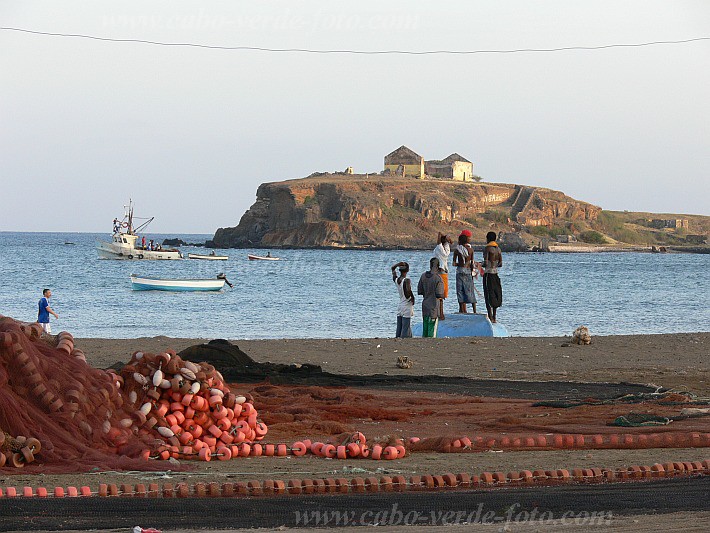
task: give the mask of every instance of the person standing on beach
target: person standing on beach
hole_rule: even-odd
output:
[[[405,262],[399,262],[391,267],[393,282],[396,284],[400,300],[397,310],[397,319],[396,338],[412,338],[411,321],[414,307],[415,299],[411,289],[411,280],[407,277],[409,270],[409,265]],[[396,269],[399,269],[399,276],[397,276]]]
[[[58,319],[59,317],[57,313],[50,307],[49,300],[52,294],[50,289],[43,289],[43,297],[39,301],[38,305],[39,309],[37,322],[39,323],[46,334],[51,334],[51,329],[49,317],[50,314]]]
[[[437,237],[438,243],[434,250],[434,255],[439,261],[439,271],[444,287],[444,297],[439,300],[439,320],[445,320],[444,307],[444,301],[448,296],[448,288],[449,284],[448,277],[448,260],[450,253],[450,246],[452,242],[448,236],[439,232]]]
[[[439,299],[443,298],[444,290],[443,282],[439,272],[439,260],[435,257],[430,259],[430,270],[421,275],[418,285],[418,294],[423,296],[422,307],[423,326],[422,333],[422,337],[430,337],[435,338],[437,335],[439,312]]]
[[[471,232],[465,229],[458,237],[458,244],[454,252],[453,265],[457,267],[456,280],[456,285],[457,297],[459,305],[459,313],[467,314],[467,304],[472,304],[474,315],[476,312],[476,305],[477,301],[473,281],[473,271],[475,264],[473,257],[473,249],[470,244]]]
[[[483,280],[484,296],[489,320],[494,324],[496,321],[496,312],[498,307],[502,306],[502,288],[498,272],[498,268],[502,267],[502,255],[499,247],[496,241],[497,236],[495,232],[488,232],[486,237],[487,243],[484,252],[483,265],[484,271]]]

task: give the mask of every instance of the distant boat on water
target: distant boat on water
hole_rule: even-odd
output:
[[[195,291],[218,291],[222,289],[227,281],[222,274],[213,279],[172,279],[145,277],[138,276],[132,273],[130,277],[133,290],[139,291],[154,290],[178,292]]]
[[[198,254],[188,253],[188,259],[211,260],[228,260],[229,256],[217,255],[213,252],[210,254]]]
[[[174,260],[184,258],[178,249],[162,249],[159,245],[157,249],[151,249],[147,246],[137,246],[138,232],[146,227],[154,218],[153,216],[135,229],[133,225],[133,207],[130,200],[122,221],[114,220],[114,230],[112,236],[112,242],[98,241],[97,248],[99,258],[104,259],[131,260]]]
[[[248,259],[251,261],[260,260],[273,261],[277,261],[282,259],[277,257],[272,257],[269,252],[266,256],[261,256],[250,254],[248,254]]]

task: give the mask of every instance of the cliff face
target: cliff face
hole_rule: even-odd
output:
[[[257,191],[257,200],[243,216],[236,227],[218,229],[212,242],[215,247],[268,247],[429,248],[438,231],[456,235],[464,228],[475,229],[471,221],[494,206],[508,212],[513,224],[518,216],[531,220],[550,220],[556,217],[595,219],[601,208],[569,198],[560,192],[534,188],[528,197],[521,197],[521,186],[502,184],[466,183],[438,180],[420,180],[381,176],[347,175],[322,175],[303,179],[261,184]]]

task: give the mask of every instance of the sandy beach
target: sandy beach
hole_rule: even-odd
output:
[[[596,337],[590,346],[569,345],[567,338],[386,339],[294,340],[233,340],[241,349],[259,362],[319,364],[327,371],[359,375],[380,374],[436,375],[531,381],[631,382],[689,391],[703,397],[710,395],[710,363],[707,359],[710,333]],[[459,471],[532,469],[618,466],[669,461],[691,461],[707,459],[706,449],[669,449],[536,451],[520,451],[500,453],[452,454],[417,452],[403,460],[388,464],[386,470],[410,475],[436,471]],[[347,475],[353,468],[376,471],[386,465],[375,461],[347,460],[338,462],[308,456],[300,458],[250,458],[246,460],[204,463],[190,462],[198,470],[181,474],[125,473],[98,474],[102,481],[123,482],[143,480],[197,481],[206,478],[232,481],[275,477],[299,477],[329,473]],[[207,340],[156,337],[132,339],[76,339],[76,345],[84,351],[90,364],[102,368],[127,361],[136,350],[157,352],[170,348],[179,351]],[[69,478],[74,482],[98,483],[97,474],[43,476],[47,484]],[[403,428],[405,433],[413,428],[405,423],[379,423],[363,421],[363,429],[372,434],[381,429]],[[412,369],[405,370],[395,367],[396,355],[408,355],[415,363]],[[348,394],[388,394],[358,389]],[[254,390],[258,385],[248,384],[238,390]],[[269,440],[281,437],[276,429]]]
[[[570,345],[568,337],[461,338],[455,339],[334,339],[232,340],[245,352],[258,362],[318,364],[330,372],[362,375],[383,374],[462,376],[474,378],[540,381],[625,382],[656,385],[666,388],[685,389],[702,396],[710,396],[710,333],[697,333],[617,336],[595,336],[589,346]],[[157,352],[170,348],[180,351],[190,346],[210,340],[155,337],[131,339],[77,339],[76,345],[84,351],[90,364],[103,369],[119,361],[125,363],[136,350]],[[398,355],[405,355],[415,362],[411,369],[403,370],[394,366]]]
[[[636,383],[692,392],[700,397],[710,396],[710,363],[707,358],[710,333],[594,337],[590,346],[570,345],[569,339],[560,337],[544,338],[389,339],[232,340],[245,352],[259,362],[316,364],[333,373],[360,375],[377,374],[463,376],[473,378],[529,381],[620,382]],[[428,473],[502,471],[567,468],[613,468],[679,461],[701,461],[708,458],[707,448],[681,448],[488,451],[477,453],[449,453],[417,452],[395,462],[349,459],[336,461],[317,457],[252,457],[229,461],[188,461],[189,471],[174,472],[175,465],[166,462],[164,472],[94,472],[63,474],[31,474],[20,471],[0,477],[0,485],[29,486],[89,486],[95,489],[99,483],[129,484],[218,482],[223,483],[251,480],[382,475],[424,475]],[[85,352],[88,363],[95,367],[106,368],[118,362],[127,362],[135,351],[159,352],[169,348],[179,351],[208,340],[161,337],[122,339],[76,338],[76,346]],[[621,531],[633,530],[640,523],[650,520],[648,516],[616,517],[612,523]],[[381,435],[400,424],[362,420],[362,429],[372,435]],[[677,519],[689,525],[700,515],[684,512],[676,516],[662,515],[659,523],[674,523]],[[397,355],[406,355],[415,362],[413,368],[405,370],[395,367]],[[386,391],[357,390],[346,392],[368,398],[390,394]],[[270,394],[263,386],[247,384],[241,390]],[[394,404],[407,393],[391,392]],[[282,438],[277,425],[269,440]],[[413,426],[402,423],[403,437]],[[266,415],[256,395],[255,406]],[[353,396],[344,396],[350,402]]]

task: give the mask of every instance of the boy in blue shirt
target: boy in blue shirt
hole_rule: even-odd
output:
[[[46,334],[51,334],[51,327],[49,321],[49,315],[52,314],[55,318],[59,318],[57,313],[53,311],[49,304],[49,298],[51,298],[51,289],[43,289],[43,297],[39,301],[38,305],[39,309],[37,322],[39,323]]]

